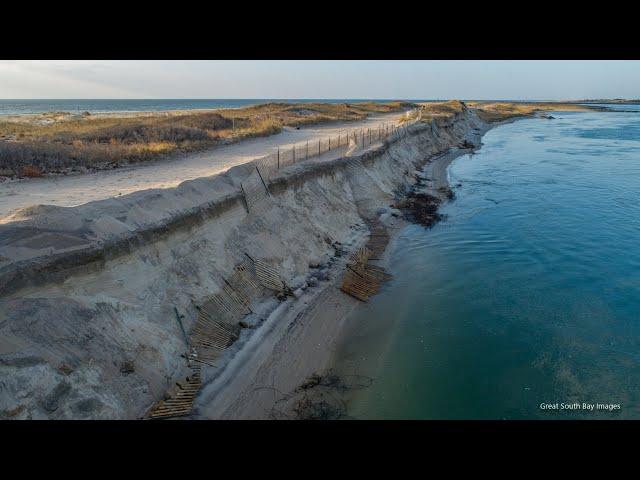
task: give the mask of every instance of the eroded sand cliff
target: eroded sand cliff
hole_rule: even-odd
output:
[[[465,140],[476,145],[487,126],[469,109],[441,121],[412,125],[404,135],[337,159],[318,158],[280,170],[267,185],[271,194],[259,208],[247,211],[240,184],[256,167],[252,163],[238,166],[221,175],[188,181],[172,189],[150,190],[70,208],[40,206],[22,210],[0,228],[0,418],[138,418],[184,374],[186,345],[174,311],[180,312],[187,332],[193,325],[201,300],[220,290],[226,277],[247,255],[270,262],[298,294],[282,303],[267,291],[252,300],[253,313],[246,320],[239,339],[205,375],[218,382],[215,393],[204,396],[215,403],[222,387],[243,374],[251,382],[248,361],[227,370],[227,366],[260,345],[261,326],[277,317],[272,312],[293,306],[301,311],[306,307],[299,297],[308,289],[329,289],[342,266],[343,252],[357,248],[368,235],[363,216],[394,222],[389,207],[395,197],[415,181],[416,169],[437,154],[459,147]],[[310,329],[300,343],[322,343],[322,329]],[[201,408],[210,412],[206,417],[233,416],[234,409]],[[288,328],[272,324],[269,330],[281,338],[288,336]],[[263,350],[261,359],[270,357],[272,350]],[[226,370],[231,376],[220,382]]]

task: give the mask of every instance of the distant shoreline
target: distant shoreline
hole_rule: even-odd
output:
[[[62,115],[81,115],[87,112],[92,115],[101,116],[133,116],[141,114],[153,114],[207,111],[213,111],[223,109],[235,109],[271,103],[291,104],[320,103],[332,104],[369,102],[374,103],[387,103],[397,101],[415,103],[430,103],[443,101],[435,99],[356,99],[351,99],[0,99],[0,118],[21,116]],[[477,100],[467,99],[466,102],[489,103],[507,103],[553,105],[567,104],[574,105],[625,105],[640,104],[640,100],[624,100],[620,99],[604,100],[575,100],[557,101],[535,100]]]
[[[297,104],[320,103],[330,104],[353,103],[388,103],[398,101],[390,99],[357,99],[352,99],[129,99],[72,99],[6,100],[0,99],[0,118],[5,117],[30,115],[35,116],[53,114],[81,115],[86,112],[96,116],[169,113],[183,112],[212,111],[223,109],[235,109],[272,103],[287,104]],[[403,102],[434,102],[438,100],[399,100]]]

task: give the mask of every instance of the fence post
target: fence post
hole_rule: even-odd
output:
[[[293,163],[295,163],[295,145],[294,143],[293,150]]]
[[[319,140],[318,143],[318,155],[320,155],[321,151],[321,140]]]
[[[243,193],[244,203],[247,213],[250,213],[247,199],[246,192],[244,189],[242,182],[240,185]]]
[[[306,146],[306,158],[310,157],[309,156],[309,142],[307,139]]]
[[[257,172],[264,187],[269,196],[271,196],[271,195],[263,178],[259,170],[257,164],[255,167]]]
[[[280,155],[279,148],[278,146],[277,153],[277,167],[279,170],[280,166]]]

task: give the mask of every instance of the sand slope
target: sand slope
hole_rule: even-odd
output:
[[[467,110],[447,123],[414,125],[406,135],[343,158],[320,158],[282,169],[270,182],[271,196],[264,208],[247,214],[239,185],[254,167],[250,164],[239,165],[220,175],[183,182],[177,188],[149,190],[69,208],[42,206],[23,210],[9,222],[0,226],[0,416],[6,418],[137,418],[185,373],[184,342],[174,315],[174,307],[184,315],[187,330],[194,324],[196,305],[222,287],[223,279],[246,254],[272,262],[300,297],[280,304],[270,296],[252,299],[255,316],[246,320],[256,327],[243,330],[240,340],[225,352],[215,368],[206,368],[203,373],[207,385],[198,401],[197,414],[210,418],[264,418],[270,410],[267,395],[254,396],[255,386],[275,384],[286,390],[322,366],[341,325],[330,321],[331,315],[332,282],[338,277],[343,257],[336,257],[335,241],[348,251],[360,246],[368,232],[360,215],[384,212],[396,192],[413,182],[417,167],[434,155],[467,139],[477,142],[483,123]],[[345,313],[354,305],[351,298],[340,298],[335,307]],[[310,274],[324,274],[317,286],[306,288]],[[315,306],[303,317],[305,301]]]

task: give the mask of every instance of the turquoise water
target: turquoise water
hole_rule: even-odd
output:
[[[348,413],[357,418],[482,419],[593,418],[640,418],[640,113],[590,113],[554,112],[555,120],[529,119],[498,127],[484,136],[482,150],[455,160],[448,172],[457,197],[441,209],[448,218],[430,230],[414,225],[405,228],[393,249],[390,269],[395,279],[350,322],[350,337],[337,351],[337,368],[344,373],[366,374],[374,378],[373,387],[351,393]],[[582,403],[620,404],[617,410],[584,410]],[[558,404],[558,410],[541,409],[541,403]],[[577,402],[581,409],[561,409],[561,403],[571,406]]]

